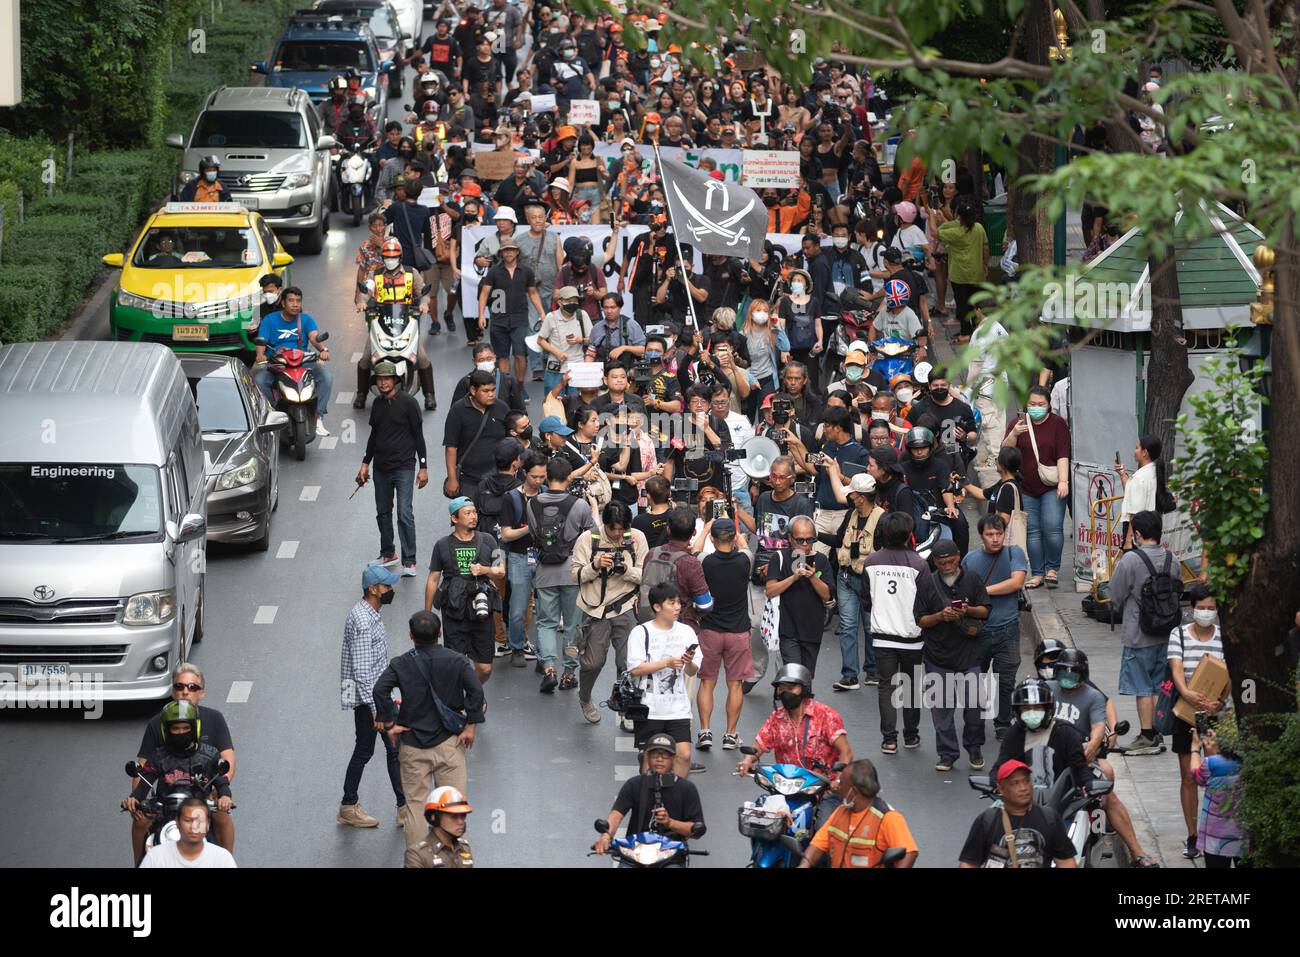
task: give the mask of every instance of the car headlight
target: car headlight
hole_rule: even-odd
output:
[[[779,774],[772,774],[772,783],[777,792],[783,795],[793,795],[798,793],[803,787],[803,782],[799,779],[788,778]]]
[[[227,490],[251,484],[256,480],[259,474],[259,465],[256,459],[249,460],[223,473],[217,484],[217,490]]]
[[[179,172],[179,179],[182,184],[186,184],[194,180],[198,177],[198,171],[188,171],[184,170]]]
[[[152,310],[155,304],[155,300],[143,297],[124,291],[119,291],[117,299],[118,306],[143,310]]]
[[[289,188],[296,188],[308,185],[311,181],[311,174],[306,172],[302,172],[288,175],[284,181],[284,187]]]
[[[175,592],[171,589],[141,593],[128,597],[123,617],[123,624],[132,625],[158,625],[173,619],[175,608]]]

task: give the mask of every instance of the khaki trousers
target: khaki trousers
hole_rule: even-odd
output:
[[[466,755],[454,735],[434,748],[420,749],[401,742],[399,749],[399,763],[403,792],[406,796],[404,828],[407,848],[418,844],[429,830],[424,817],[424,805],[429,794],[435,786],[452,786],[464,794],[468,792]]]

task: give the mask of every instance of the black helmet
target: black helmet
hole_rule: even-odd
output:
[[[198,742],[200,735],[200,721],[198,709],[192,702],[185,700],[169,702],[162,710],[160,724],[161,737],[168,750],[178,753],[186,753]],[[172,734],[172,725],[182,722],[191,724],[191,731],[185,735]]]
[[[1057,639],[1049,638],[1039,642],[1034,652],[1034,664],[1041,677],[1045,678],[1049,677],[1052,669],[1058,657],[1067,647]],[[1049,671],[1049,675],[1043,675],[1044,671]]]
[[[199,172],[202,173],[209,169],[220,169],[220,159],[214,154],[210,154],[202,157],[199,163]]]
[[[1054,699],[1050,686],[1043,679],[1031,678],[1020,682],[1013,691],[1011,701],[1012,708],[1017,709],[1022,706],[1040,706],[1052,709],[1054,705]]]
[[[910,449],[915,448],[932,448],[934,441],[934,434],[929,428],[918,426],[910,429],[906,434],[904,442],[905,446]]]
[[[1088,656],[1081,650],[1071,648],[1063,650],[1057,658],[1055,664],[1055,672],[1058,682],[1063,671],[1068,671],[1078,676],[1079,684],[1087,682],[1089,677],[1089,669]]]

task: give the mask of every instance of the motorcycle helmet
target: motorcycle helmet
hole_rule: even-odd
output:
[[[771,683],[773,687],[784,683],[799,684],[804,688],[805,693],[810,692],[812,687],[812,674],[806,666],[791,663],[783,666]]]
[[[909,305],[910,297],[910,289],[905,281],[894,279],[888,281],[885,285],[885,302],[886,308],[892,310],[901,309]]]
[[[1032,678],[1021,681],[1012,692],[1011,705],[1017,719],[1029,730],[1036,730],[1043,727],[1051,721],[1054,715],[1054,698],[1050,685],[1042,679]],[[1042,712],[1042,718],[1035,724],[1023,719],[1023,711]]]
[[[1048,638],[1039,642],[1034,652],[1034,664],[1041,678],[1049,681],[1054,675],[1054,666],[1059,656],[1067,647],[1057,639]]]
[[[1086,653],[1077,649],[1069,648],[1062,651],[1056,659],[1055,668],[1055,677],[1061,687],[1068,690],[1086,683],[1089,678],[1089,665]]]
[[[331,93],[336,95],[344,92],[348,89],[348,84],[345,77],[340,74],[331,77],[328,83],[328,88]]]
[[[907,432],[904,439],[904,444],[912,460],[919,463],[923,463],[927,461],[933,448],[934,434],[930,429],[922,426],[916,426]],[[924,449],[925,455],[918,455],[914,453]]]
[[[161,737],[166,748],[174,753],[181,754],[189,752],[200,739],[201,730],[199,712],[196,705],[189,701],[170,701],[162,710],[160,724]],[[191,731],[183,735],[174,734],[171,729],[175,723],[190,723]]]
[[[385,258],[396,257],[400,258],[403,252],[401,242],[395,238],[390,237],[384,241],[381,247],[381,257]]]
[[[220,159],[214,154],[210,154],[202,157],[199,163],[199,172],[201,174],[209,169],[220,170]]]
[[[431,791],[426,800],[424,813],[427,820],[430,824],[434,824],[434,815],[438,813],[444,813],[467,814],[473,812],[471,807],[462,793],[456,788],[449,786],[440,786]]]
[[[363,94],[355,93],[348,97],[347,101],[350,111],[358,115],[364,115],[364,111],[366,106],[366,98]]]

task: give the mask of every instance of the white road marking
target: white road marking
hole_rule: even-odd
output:
[[[332,450],[337,446],[338,440],[338,436],[329,436],[327,437],[323,437],[318,440],[319,447],[324,450]]]
[[[304,486],[300,495],[300,501],[309,502],[313,502],[317,500],[321,486]]]
[[[281,543],[276,554],[277,559],[294,559],[300,542],[286,540]]]
[[[634,736],[617,736],[615,740],[615,747],[617,752],[632,753],[636,752]]]
[[[226,703],[246,703],[249,699],[253,685],[253,681],[233,681],[230,690],[226,699]]]
[[[350,405],[356,395],[351,390],[334,393],[333,398],[336,405]]]
[[[623,782],[633,777],[637,776],[640,772],[640,766],[635,765],[616,765],[614,769],[615,782]]]
[[[275,620],[278,610],[278,606],[274,605],[264,605],[258,607],[254,620],[254,624],[273,624]]]

